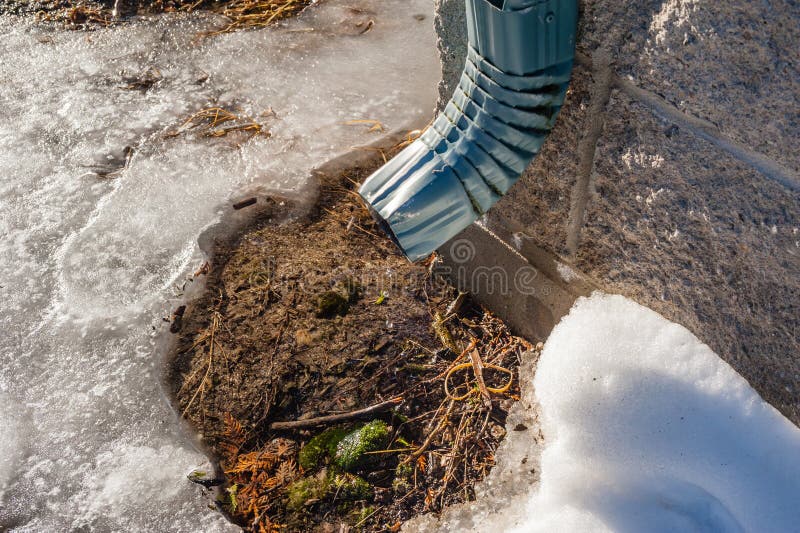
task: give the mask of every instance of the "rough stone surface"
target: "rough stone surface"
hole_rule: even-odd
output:
[[[437,42],[442,65],[443,75],[438,87],[439,97],[437,103],[437,109],[442,110],[449,100],[457,84],[466,59],[466,17],[464,0],[435,0],[436,14],[434,24],[437,35]]]
[[[753,161],[761,157],[795,182],[800,174],[800,156],[794,146],[800,134],[800,115],[796,104],[800,90],[800,5],[790,0],[703,2],[696,0],[647,0],[635,3],[607,0],[582,0],[577,63],[569,93],[557,124],[541,153],[508,195],[490,213],[485,223],[499,234],[519,235],[593,278],[604,289],[625,294],[689,328],[747,378],[759,393],[798,425],[800,417],[800,193]],[[462,22],[463,0],[439,0],[438,30],[443,68],[439,105],[446,103],[461,71],[466,37]],[[667,116],[657,106],[665,106],[686,119]],[[750,149],[749,153],[726,148],[730,143]],[[692,125],[706,120],[705,134]],[[646,99],[629,88],[647,90]]]
[[[592,198],[588,207],[576,264],[581,270],[691,329],[758,388],[765,399],[798,422],[798,365],[800,321],[800,250],[797,246],[798,196],[686,131],[674,130],[621,92],[612,95],[608,108],[609,119],[596,153]]]
[[[790,0],[717,2],[671,0],[654,4],[646,31],[640,30],[637,38],[630,38],[628,48],[619,58],[619,73],[630,74],[642,88],[656,92],[682,111],[711,121],[727,136],[748,145],[796,171],[800,170],[800,152],[787,149],[786,141],[800,137],[800,115],[796,102],[800,89],[800,49],[799,43],[800,3]]]

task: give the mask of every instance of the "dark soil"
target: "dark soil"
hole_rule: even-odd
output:
[[[436,274],[436,257],[421,265],[411,265],[376,227],[353,189],[382,160],[378,158],[365,167],[321,179],[318,205],[306,216],[275,223],[291,211],[291,202],[274,199],[267,213],[237,237],[216,242],[213,262],[197,274],[206,276],[205,294],[176,314],[172,330],[177,335],[168,377],[176,408],[202,435],[225,473],[220,508],[247,531],[337,531],[343,530],[398,531],[401,522],[421,513],[441,511],[444,506],[474,498],[473,485],[485,477],[493,463],[493,453],[504,436],[505,416],[518,394],[516,367],[528,343],[511,335],[503,323],[456,291]],[[366,424],[386,430],[358,460],[346,464],[339,459],[343,445],[334,440]],[[270,424],[350,412],[389,401],[374,414],[309,427],[273,429]],[[482,393],[470,358],[482,358],[485,386],[495,390]],[[450,396],[445,392],[446,371],[456,369],[448,379]],[[209,485],[216,483],[198,475],[196,481]],[[310,440],[325,432],[300,454]]]

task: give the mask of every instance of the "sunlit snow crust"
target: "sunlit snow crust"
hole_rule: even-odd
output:
[[[409,523],[405,531],[558,532],[760,531],[795,532],[800,521],[800,430],[758,396],[745,380],[688,330],[623,297],[598,293],[579,300],[548,338],[532,382],[530,365],[521,378],[524,391],[515,419],[510,419],[509,429],[526,417],[529,424],[536,419],[535,401],[539,403],[543,440],[533,431],[512,431],[497,457],[498,467],[489,475],[478,502],[450,511],[441,525],[430,519]],[[532,465],[542,473],[538,484],[529,471]]]

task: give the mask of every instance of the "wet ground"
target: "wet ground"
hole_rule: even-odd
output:
[[[0,337],[0,529],[45,530],[228,530],[230,524],[185,476],[195,469],[211,469],[192,436],[184,434],[160,387],[161,362],[157,336],[171,327],[165,321],[184,294],[186,280],[205,262],[197,238],[254,190],[303,199],[308,193],[312,168],[383,136],[358,120],[376,120],[385,131],[420,128],[427,121],[439,72],[431,23],[431,6],[426,2],[382,2],[380,9],[352,2],[327,1],[297,17],[263,30],[239,31],[196,41],[198,34],[223,27],[218,16],[205,13],[170,14],[82,32],[5,13],[0,14],[0,99],[6,116],[0,123],[0,249],[0,320],[6,333]],[[246,117],[263,127],[258,136],[241,131],[218,137],[199,127],[188,128],[187,120],[215,107]],[[390,65],[384,60],[402,46],[415,51]]]
[[[407,261],[373,221],[354,188],[385,159],[376,153],[359,168],[337,171],[318,170],[320,197],[311,209],[271,195],[240,203],[242,212],[255,210],[248,230],[206,240],[213,246],[212,260],[197,275],[205,284],[203,295],[174,313],[172,327],[176,335],[167,380],[175,396],[176,408],[195,427],[221,464],[219,506],[246,530],[337,531],[342,527],[368,531],[398,530],[401,523],[421,513],[439,513],[448,505],[475,499],[475,486],[494,466],[494,453],[504,436],[507,413],[519,397],[518,364],[532,356],[528,342],[513,336],[501,321],[457,291],[438,272],[436,258],[418,266]],[[348,433],[363,431],[362,427],[380,430],[381,436],[359,461],[344,462],[340,456]],[[200,475],[199,483],[212,482]]]

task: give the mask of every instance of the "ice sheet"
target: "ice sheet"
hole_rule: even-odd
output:
[[[197,15],[171,15],[87,33],[40,27],[27,20],[0,14],[0,261],[0,530],[26,531],[105,530],[128,531],[216,531],[231,527],[184,477],[194,468],[204,468],[205,459],[177,429],[174,415],[162,399],[154,337],[163,326],[161,319],[176,303],[182,279],[202,262],[196,243],[199,233],[218,219],[223,205],[240,190],[251,187],[297,195],[308,194],[310,169],[354,147],[371,143],[381,137],[364,125],[344,125],[347,120],[378,120],[389,130],[420,127],[430,118],[439,74],[432,23],[433,4],[426,0],[342,1],[328,0],[305,12],[300,18],[273,28],[198,39],[198,33],[219,27],[219,19]],[[273,136],[235,140],[170,135],[191,112],[213,105],[240,109],[266,124]],[[152,69],[161,79],[147,91],[126,89],[127,79]],[[102,173],[124,167],[127,146],[135,149],[127,167],[113,178],[103,178]],[[272,108],[277,118],[258,117]],[[374,20],[365,34],[365,20]]]

